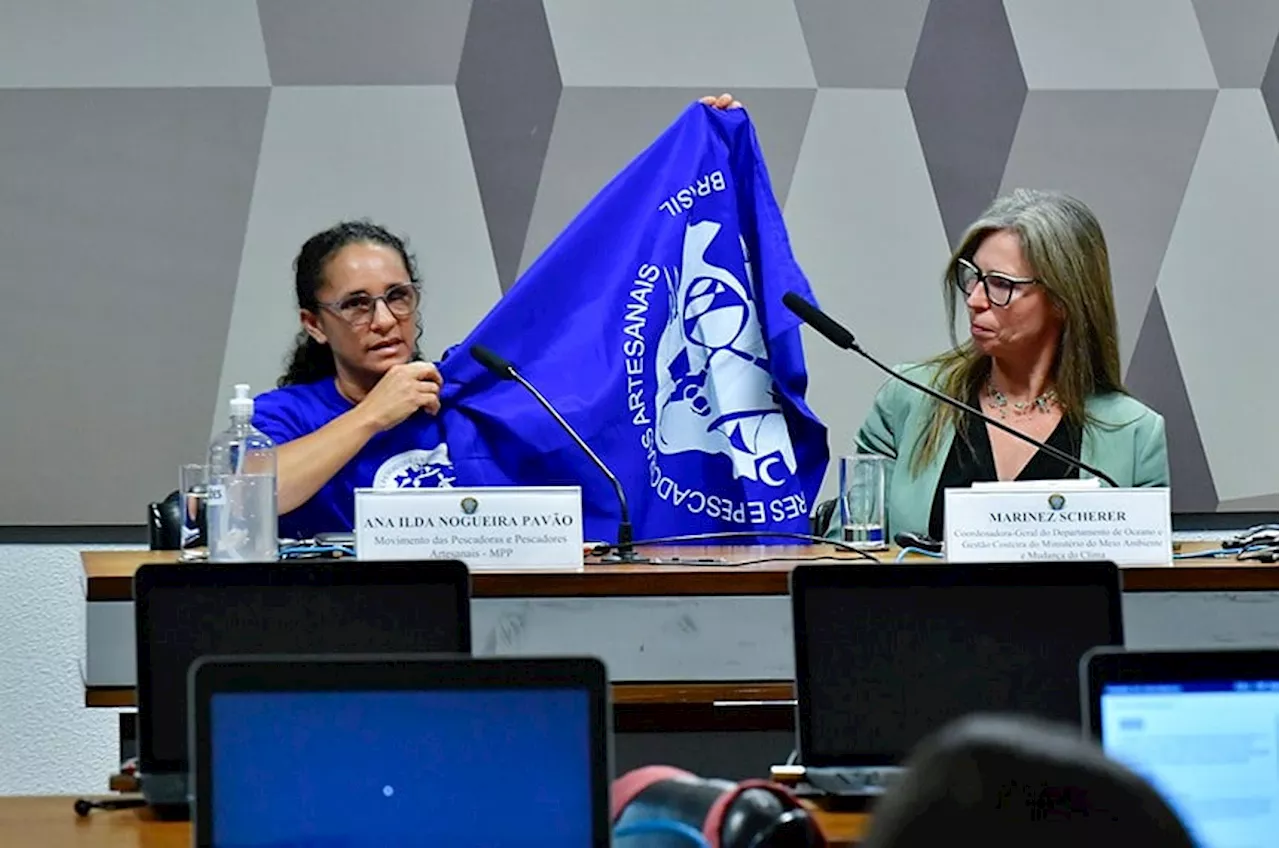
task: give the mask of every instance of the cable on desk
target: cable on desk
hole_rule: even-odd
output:
[[[1242,549],[1236,556],[1237,561],[1255,561],[1265,563],[1274,563],[1280,560],[1280,545],[1270,544],[1253,546]]]
[[[691,844],[703,848],[711,848],[702,833],[689,825],[681,822],[665,819],[655,819],[629,824],[615,830],[613,834],[615,840],[621,839],[632,836],[659,834],[668,834],[682,836],[689,840]]]
[[[941,552],[936,552],[910,546],[901,549],[899,553],[895,558],[895,562],[902,562],[907,555],[914,553],[923,555],[927,557],[938,559],[943,559],[945,555]]]
[[[74,810],[77,816],[83,818],[89,816],[93,809],[109,811],[140,808],[147,806],[146,799],[140,798],[125,798],[98,800],[82,798],[77,799],[74,803]]]
[[[308,558],[329,557],[335,554],[354,557],[355,553],[354,548],[340,545],[294,545],[280,548],[279,559],[301,559]]]
[[[648,538],[633,541],[633,546],[667,544],[680,542],[711,541],[725,539],[757,538],[764,537],[792,539],[817,544],[831,545],[841,550],[856,554],[865,559],[880,562],[873,555],[848,542],[816,535],[792,532],[770,531],[761,529],[749,531],[721,531]],[[594,555],[601,556],[616,548],[614,543],[601,543],[590,552]]]
[[[1280,549],[1276,544],[1254,544],[1239,548],[1225,547],[1210,550],[1173,554],[1173,560],[1234,557],[1240,561],[1247,561],[1254,560],[1266,562],[1273,561],[1268,556],[1274,556]]]
[[[750,560],[718,562],[701,562],[677,561],[669,563],[657,562],[649,563],[655,565],[663,565],[705,567],[717,567],[732,568],[750,565],[755,565],[781,562],[810,563],[824,562],[834,564],[847,564],[852,561],[847,558],[830,555],[817,555],[813,556],[769,557]]]
[[[1234,555],[1238,551],[1222,548],[1217,549],[1173,554],[1172,559],[1177,560],[1209,558],[1219,558],[1230,555]]]

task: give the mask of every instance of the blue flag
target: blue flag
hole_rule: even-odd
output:
[[[504,357],[547,396],[620,479],[629,501],[636,540],[680,534],[728,531],[809,532],[808,514],[828,463],[827,431],[804,401],[807,381],[798,320],[780,302],[788,290],[813,299],[809,284],[794,259],[753,127],[745,110],[720,111],[695,103],[589,203],[462,343],[449,351],[440,366],[445,379],[442,422],[460,484],[581,484],[586,538],[614,541],[620,515],[611,486],[549,415],[517,383],[497,381],[469,356],[470,345],[481,343]]]

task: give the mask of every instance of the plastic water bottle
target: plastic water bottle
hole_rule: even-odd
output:
[[[209,452],[209,481],[206,505],[209,555],[210,561],[270,561],[278,558],[276,467],[276,447],[269,437],[252,426],[254,403],[247,384],[237,384],[230,405],[231,426],[212,440]]]

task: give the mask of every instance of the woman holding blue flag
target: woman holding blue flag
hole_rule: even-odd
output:
[[[413,256],[404,241],[379,225],[360,221],[341,223],[306,240],[295,261],[295,291],[302,327],[279,387],[256,398],[254,424],[277,443],[280,534],[289,538],[312,538],[317,532],[351,530],[355,488],[387,483],[396,476],[413,476],[412,485],[447,485],[451,480],[447,452],[434,416],[440,409],[441,374],[433,363],[421,361],[418,353],[420,281]]]
[[[963,234],[944,268],[944,296],[953,329],[960,308],[967,312],[969,339],[953,338],[954,348],[923,363],[899,367],[899,372],[996,417],[1018,431],[1105,472],[1121,486],[1169,486],[1169,472],[1164,418],[1128,394],[1122,382],[1117,323],[1107,245],[1099,221],[1082,201],[1060,192],[1019,189],[995,200]],[[885,381],[855,439],[854,450],[888,456],[886,514],[890,534],[907,531],[940,539],[943,534],[943,491],[981,481],[1059,479],[1078,476],[1079,470],[1020,439],[932,399],[902,381]],[[727,94],[701,101],[718,109],[741,105]]]
[[[511,485],[573,485],[582,489],[584,535],[592,540],[620,538],[622,509],[607,479],[518,383],[498,379],[467,353],[482,345],[519,364],[522,374],[547,394],[622,483],[637,538],[726,531],[807,532],[810,507],[828,460],[825,429],[803,402],[805,379],[798,321],[776,306],[784,292],[812,296],[792,256],[752,125],[731,99],[720,98],[712,109],[694,103],[597,194],[460,344],[431,365],[418,357],[420,279],[405,243],[383,228],[359,221],[340,224],[307,240],[295,261],[295,291],[302,327],[291,362],[277,389],[257,398],[254,423],[279,444],[280,535],[299,539],[353,528],[355,489]],[[628,233],[627,249],[598,250],[619,231]],[[613,324],[597,334],[581,328]]]

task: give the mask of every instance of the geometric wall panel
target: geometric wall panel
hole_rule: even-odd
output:
[[[316,2],[312,0],[259,0],[258,5],[273,85],[452,85],[456,76],[470,9],[469,1],[433,2],[421,0],[361,0],[357,2]]]
[[[695,86],[705,92],[763,87],[813,88],[816,83],[799,18],[792,0],[647,0],[643,2],[603,3],[598,0],[544,0],[544,4],[564,86],[597,87],[600,100],[609,99],[609,88],[641,85],[654,88]]]
[[[1124,375],[1125,387],[1137,398],[1154,409],[1160,410],[1165,419],[1171,487],[1171,506],[1174,511],[1191,511],[1210,512],[1217,509],[1218,499],[1201,438],[1196,423],[1161,304],[1160,292],[1153,294],[1129,367]]]
[[[794,0],[818,85],[830,88],[881,88],[900,89],[906,86],[929,0],[895,0],[891,2],[860,0]]]
[[[0,24],[0,88],[91,88],[267,86],[270,82],[256,5],[252,0],[159,0],[120,0],[73,3],[16,0],[4,4]]]
[[[1257,90],[1237,89],[1219,92],[1159,275],[1158,285],[1170,334],[1220,501],[1276,494],[1278,461],[1275,394],[1280,372],[1277,356],[1276,323],[1280,308],[1276,239],[1280,224],[1274,187],[1279,179],[1276,143]]]
[[[203,453],[251,194],[268,88],[202,88],[198,89],[56,89],[0,91],[0,237],[4,306],[0,311],[0,381],[4,394],[0,440],[6,447],[0,491],[0,524],[142,523],[146,503],[176,487],[177,463]]]
[[[1001,190],[1008,191],[1020,186],[1050,188],[1070,192],[1088,205],[1100,219],[1109,249],[1119,327],[1122,365],[1127,365],[1148,305],[1216,93],[1212,91],[1030,91],[1025,103]]]
[[[1278,50],[1280,50],[1280,40],[1273,42],[1271,55],[1266,67],[1260,88],[1274,132],[1278,130],[1277,117],[1278,113],[1277,98],[1277,78]]]
[[[1277,20],[1277,3],[1273,0],[1192,0],[1203,38],[1215,70],[1218,86],[1222,88],[1257,88],[1276,40]]]
[[[561,82],[544,10],[540,3],[508,3],[503,0],[476,0],[473,4],[455,85],[499,279],[504,291],[515,282],[560,97]]]
[[[1217,82],[1191,0],[1005,0],[1005,6],[1029,89],[1117,90],[1150,89],[1216,89]]]
[[[1276,495],[1266,495],[1220,501],[1218,511],[1225,512],[1242,511],[1246,512],[1259,511],[1276,512],[1280,501]]]
[[[939,2],[930,3],[906,87],[906,91],[949,243],[956,244],[967,227],[996,196],[1024,101],[1027,88],[1001,0],[970,0],[964,4]]]

